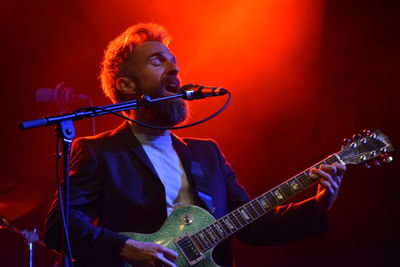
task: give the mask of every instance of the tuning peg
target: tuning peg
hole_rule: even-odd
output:
[[[351,143],[353,141],[349,138],[345,138],[344,140],[343,138],[343,145],[347,145]]]
[[[368,129],[364,129],[362,133],[364,137],[365,136],[369,136],[370,135],[372,131]]]
[[[359,134],[354,134],[352,138],[354,140],[352,141],[357,141],[361,139],[362,136]]]
[[[377,135],[374,133],[373,133],[369,135],[370,138],[374,140],[378,139],[377,138]]]
[[[389,163],[393,161],[393,157],[391,156],[388,156],[384,157],[383,161],[386,163]]]

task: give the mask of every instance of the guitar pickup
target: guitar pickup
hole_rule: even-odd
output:
[[[205,258],[204,254],[200,252],[190,238],[189,234],[185,233],[179,237],[174,240],[174,242],[188,262],[190,266],[192,266]]]

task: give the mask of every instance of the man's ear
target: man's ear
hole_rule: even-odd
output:
[[[115,85],[118,90],[124,94],[132,95],[136,93],[136,86],[134,82],[131,78],[125,77],[120,77],[115,81]]]

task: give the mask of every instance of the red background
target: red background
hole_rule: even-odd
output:
[[[17,123],[60,112],[56,104],[35,103],[36,88],[52,88],[62,81],[74,86],[82,94],[89,95],[97,106],[108,104],[99,88],[98,73],[103,51],[110,40],[129,26],[138,22],[154,22],[164,25],[173,37],[170,48],[176,55],[184,82],[226,87],[233,95],[232,104],[221,115],[206,123],[192,128],[176,131],[177,135],[212,138],[217,141],[237,173],[239,181],[247,188],[250,195],[255,197],[330,154],[340,149],[342,139],[367,128],[381,130],[389,136],[397,149],[400,141],[399,116],[399,62],[400,40],[399,23],[400,9],[396,1],[261,0],[145,1],[112,0],[26,1],[17,0],[4,2],[1,9],[2,62],[1,75],[3,96],[1,137],[3,149],[1,183],[23,183],[41,189],[44,196],[38,207],[12,223],[22,229],[36,224],[43,232],[42,224],[55,189],[54,146],[52,127],[20,131]],[[361,167],[348,168],[338,200],[330,212],[332,230],[325,235],[276,247],[253,247],[235,242],[237,266],[388,266],[390,260],[395,258],[398,229],[397,208],[400,167],[396,155],[393,164],[367,170]],[[15,233],[0,230],[0,266],[27,266],[27,255],[22,241]],[[224,98],[192,102],[192,122],[212,113],[224,102]],[[113,128],[122,122],[119,118],[104,116],[96,120],[98,132]],[[37,266],[51,266],[54,257],[44,249],[37,249]],[[90,120],[76,122],[77,136],[90,135]]]

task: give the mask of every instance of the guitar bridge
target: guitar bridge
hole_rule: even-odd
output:
[[[179,237],[174,240],[174,242],[188,262],[190,266],[192,266],[205,258],[204,254],[200,252],[196,246],[194,244],[187,233]]]

